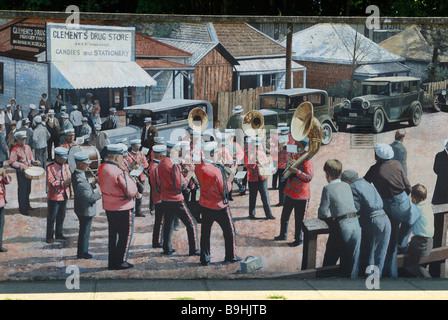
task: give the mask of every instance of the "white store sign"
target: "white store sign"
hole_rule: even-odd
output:
[[[106,62],[129,62],[135,60],[135,28],[131,27],[116,27],[89,25],[79,25],[79,29],[68,28],[64,23],[47,23],[47,60],[54,62],[67,62],[72,61],[93,62],[97,61]]]

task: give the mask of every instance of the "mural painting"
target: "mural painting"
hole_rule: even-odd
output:
[[[202,278],[241,279],[267,277],[335,276],[360,279],[375,271],[385,277],[445,277],[446,239],[448,145],[446,89],[447,82],[430,82],[431,44],[424,26],[398,25],[380,35],[362,25],[323,23],[294,25],[290,44],[283,24],[274,32],[269,24],[238,22],[140,22],[125,20],[82,20],[75,28],[62,19],[28,18],[0,20],[0,89],[1,203],[0,280],[65,279],[67,266],[78,266],[82,279],[191,279]],[[447,56],[441,51],[437,63],[446,68]],[[411,40],[415,50],[407,50]]]

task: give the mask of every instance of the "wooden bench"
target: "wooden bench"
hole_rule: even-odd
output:
[[[323,268],[316,268],[316,256],[318,235],[328,234],[328,225],[323,221],[319,219],[305,219],[303,228],[304,240],[303,247],[302,272],[296,273],[295,276],[313,277],[317,277],[335,274],[335,270],[340,266],[331,266]],[[448,204],[433,206],[435,231],[434,233],[433,248],[430,255],[420,259],[419,264],[429,263],[429,271],[432,277],[436,277],[445,278],[446,259],[448,259],[448,248],[446,244],[447,238],[448,212]],[[397,264],[399,268],[409,265],[406,261],[410,258],[408,254],[399,254],[397,257]],[[284,277],[289,275],[281,275]]]

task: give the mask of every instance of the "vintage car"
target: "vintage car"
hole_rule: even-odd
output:
[[[447,94],[448,84],[445,89],[438,90],[434,91],[433,104],[433,106],[434,110],[438,112],[442,110],[443,111],[448,111],[448,96]]]
[[[353,125],[368,126],[372,127],[374,133],[381,133],[387,123],[409,121],[410,125],[415,126],[419,125],[423,112],[421,101],[423,100],[423,92],[419,78],[409,77],[378,77],[364,80],[362,85],[363,95],[354,98],[350,101],[346,100],[334,107],[334,119],[340,130],[345,130],[348,124]]]
[[[204,133],[213,132],[213,108],[209,101],[180,99],[173,99],[164,101],[150,103],[132,106],[124,108],[126,115],[126,126],[120,128],[102,131],[108,143],[115,143],[119,140],[126,139],[126,143],[130,146],[130,139],[141,139],[141,132],[144,125],[144,119],[151,116],[153,125],[157,128],[158,135],[164,137],[165,141],[172,140],[176,141],[184,135],[187,128],[189,128],[188,119],[189,112],[194,108],[199,107],[203,109],[207,114],[208,118],[208,126]]]
[[[286,89],[264,93],[259,95],[259,102],[258,109],[263,114],[265,127],[267,131],[277,128],[278,123],[286,123],[290,125],[295,110],[303,101],[310,101],[313,105],[313,109],[314,115],[321,124],[322,128],[322,144],[326,145],[330,143],[333,136],[333,132],[337,131],[337,128],[329,114],[329,102],[328,93],[324,90],[304,88],[294,88],[292,89]]]

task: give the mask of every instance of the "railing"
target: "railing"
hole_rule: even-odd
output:
[[[336,275],[340,265],[316,268],[316,259],[318,236],[328,234],[329,230],[328,226],[323,220],[317,219],[305,219],[303,227],[304,241],[303,246],[302,271],[287,274],[277,275],[274,277],[281,278],[305,278],[326,277]],[[433,248],[430,255],[419,260],[419,264],[424,264],[429,263],[429,271],[432,277],[446,278],[446,259],[448,259],[447,233],[448,219],[448,204],[442,205],[433,205],[434,219],[434,226],[435,228],[433,240]],[[409,266],[408,262],[409,254],[397,254],[397,262],[398,268]]]

